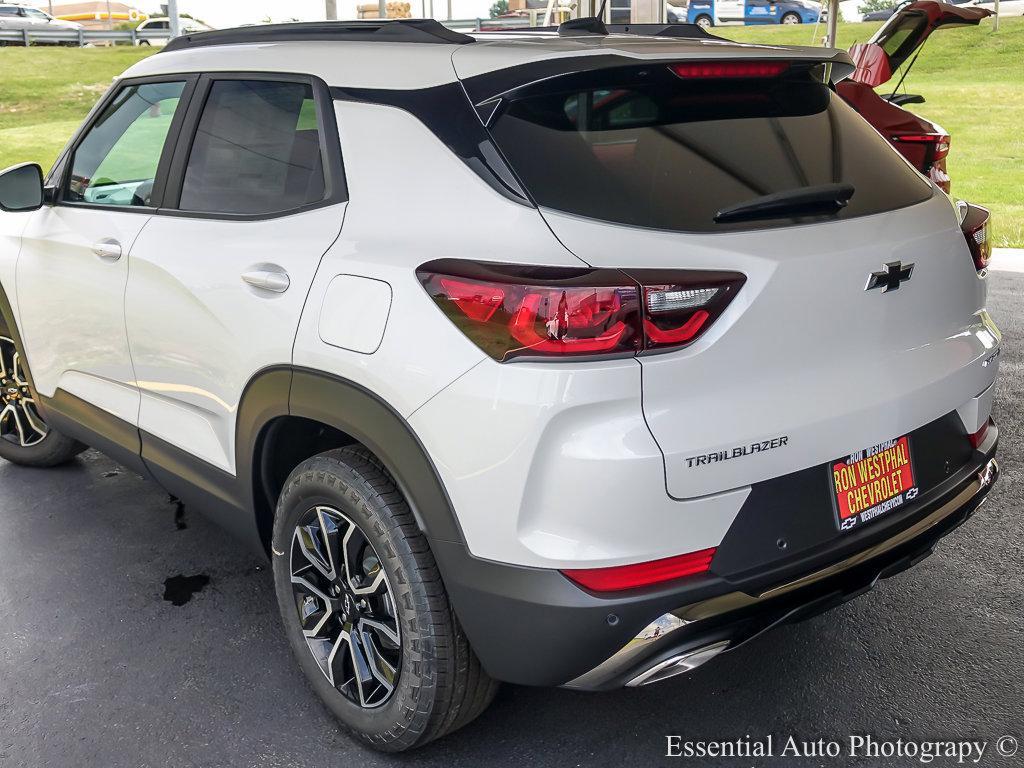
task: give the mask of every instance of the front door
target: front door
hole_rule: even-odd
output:
[[[37,210],[24,231],[16,278],[20,312],[19,325],[36,390],[44,398],[55,398],[59,392],[71,395],[133,426],[137,420],[139,401],[124,322],[124,296],[128,278],[128,252],[158,206],[163,169],[170,160],[164,149],[189,82],[186,78],[162,82],[143,82],[122,85],[101,107],[68,158],[58,187],[56,204]]]
[[[290,364],[296,331],[306,297],[321,258],[341,232],[345,198],[333,105],[325,85],[303,76],[237,75],[205,75],[198,86],[173,160],[165,207],[144,229],[131,250],[126,303],[127,332],[141,396],[139,420],[144,458],[157,467],[182,458],[168,453],[169,446],[228,473],[235,474],[235,422],[242,395],[253,375],[271,366]]]

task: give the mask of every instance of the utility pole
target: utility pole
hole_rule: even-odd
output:
[[[177,0],[168,0],[167,7],[169,22],[169,30],[171,39],[178,37],[181,33],[180,20],[178,10]]]
[[[1000,0],[995,0],[994,7],[994,11],[995,15],[993,18],[993,30],[994,32],[998,31],[999,25],[999,10]]]
[[[826,29],[825,47],[835,47],[836,43],[837,25],[839,13],[839,5],[838,0],[829,0],[828,5],[828,11]]]
[[[337,0],[326,0],[325,5],[325,15],[327,20],[337,20]]]

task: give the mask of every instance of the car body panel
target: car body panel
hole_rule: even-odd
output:
[[[970,400],[991,385],[998,365],[983,365],[998,345],[998,336],[984,316],[985,293],[947,198],[938,194],[925,203],[905,209],[828,224],[744,233],[689,235],[623,227],[547,211],[544,215],[567,248],[598,266],[734,270],[747,275],[747,281],[725,313],[704,336],[682,351],[639,357],[643,369],[644,415],[666,459],[667,492],[674,498],[687,499],[719,493],[843,456],[908,432]],[[871,273],[895,261],[916,264],[912,279],[895,292],[865,291]],[[783,438],[787,442],[757,455],[694,466],[691,458]]]

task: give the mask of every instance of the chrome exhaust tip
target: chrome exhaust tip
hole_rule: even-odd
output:
[[[658,682],[689,672],[714,658],[728,648],[730,641],[722,641],[682,654],[676,655],[653,666],[642,672],[627,683],[626,687],[639,687]]]
[[[989,487],[993,484],[998,474],[998,466],[995,459],[991,459],[978,474],[977,479],[982,489]]]

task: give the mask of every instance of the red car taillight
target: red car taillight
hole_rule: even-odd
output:
[[[716,548],[711,548],[649,562],[602,568],[562,570],[563,575],[586,589],[596,592],[612,592],[638,588],[707,572],[716,552]]]
[[[959,200],[957,207],[961,227],[977,271],[981,272],[988,268],[992,255],[991,232],[991,215],[988,209]]]
[[[950,135],[942,133],[905,133],[891,136],[891,141],[927,145],[926,160],[929,164],[948,155],[950,148]]]
[[[454,260],[441,260],[425,264],[416,272],[426,291],[459,329],[491,357],[503,362],[519,357],[547,358],[621,356],[683,347],[699,338],[723,312],[746,278],[733,272],[695,271],[671,273],[644,270],[628,273],[614,269],[574,269],[495,264]]]

